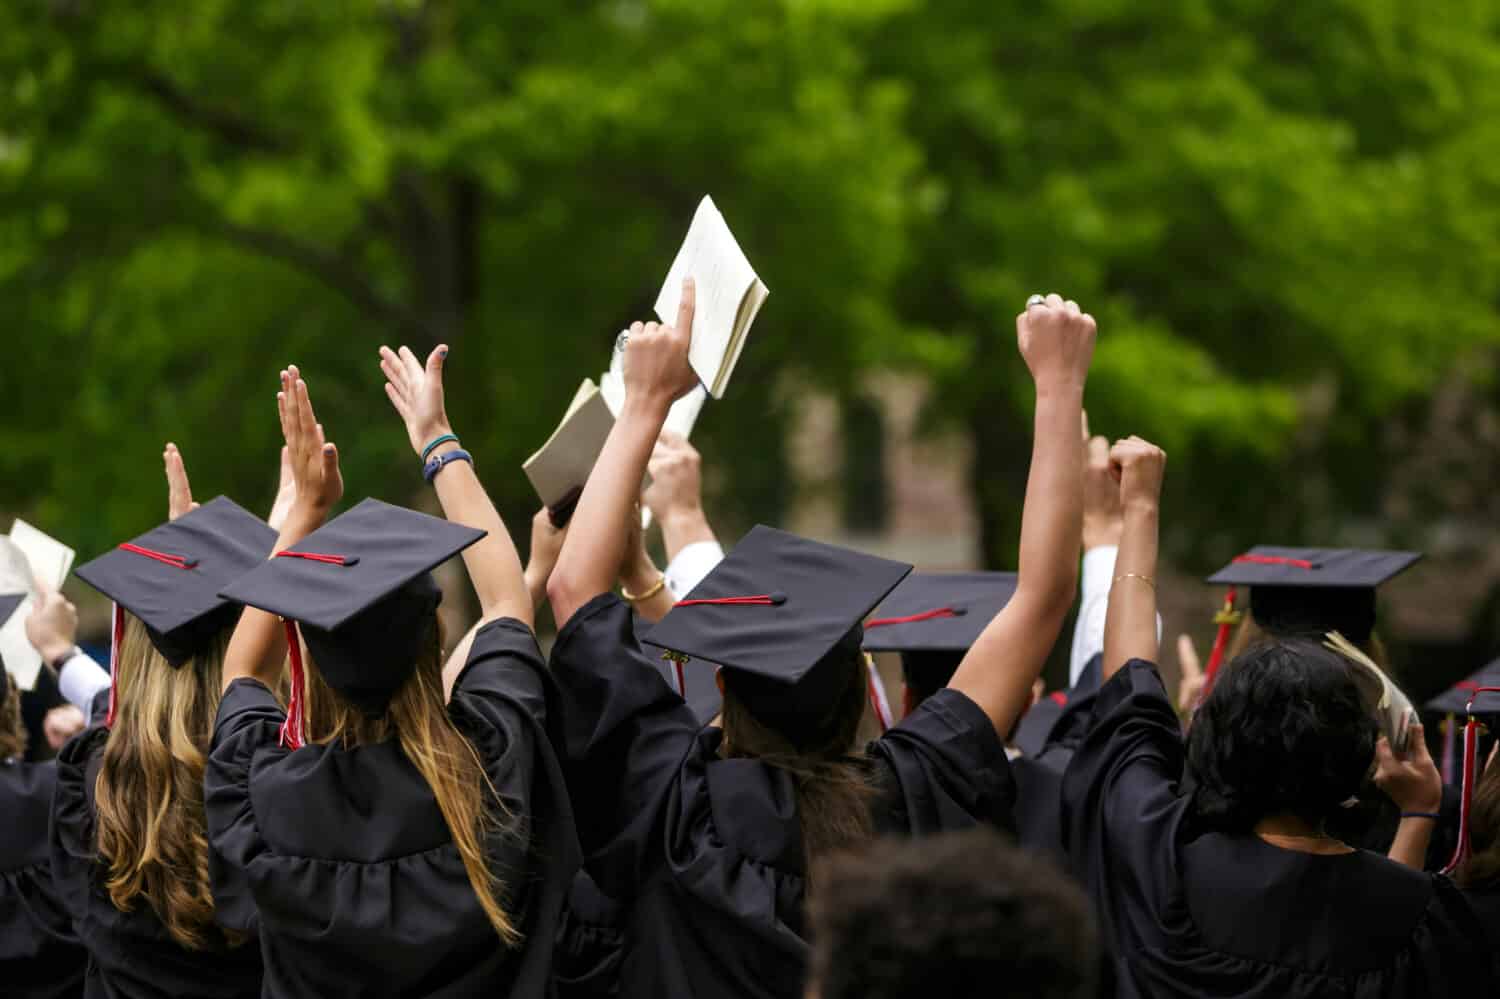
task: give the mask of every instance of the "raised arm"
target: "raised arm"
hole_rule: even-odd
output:
[[[1036,386],[1033,451],[1022,517],[1018,585],[1014,597],[993,620],[965,656],[949,685],[971,697],[986,713],[1003,739],[1029,703],[1031,688],[1057,638],[1076,589],[1082,516],[1083,452],[1079,445],[1083,392],[1096,334],[1095,320],[1055,294],[1031,303],[1017,319],[1018,345]]]
[[[695,296],[692,278],[685,280],[676,326],[634,323],[628,333],[624,359],[625,402],[579,500],[557,565],[547,586],[556,624],[561,629],[579,608],[614,585],[626,551],[627,538],[622,526],[635,507],[648,460],[662,428],[671,403],[698,384],[688,360]]]
[[[1107,680],[1130,659],[1158,660],[1155,577],[1157,557],[1159,500],[1166,459],[1163,450],[1137,437],[1133,437],[1116,443],[1110,452],[1110,462],[1119,478],[1124,527],[1106,617],[1102,677]]]
[[[305,383],[295,365],[281,371],[281,389],[277,396],[280,420],[295,483],[296,496],[281,528],[273,551],[279,552],[297,543],[323,523],[329,510],[342,496],[343,486],[335,444],[325,439],[323,428],[317,421]],[[279,680],[286,653],[285,629],[276,615],[246,606],[233,633],[224,659],[223,682],[225,687],[242,676],[255,679],[274,689]]]
[[[534,609],[514,542],[474,471],[473,462],[458,460],[445,464],[433,482],[441,506],[448,520],[488,532],[485,538],[464,551],[463,558],[481,608],[481,621],[510,616],[530,626],[534,623]],[[412,447],[420,459],[430,460],[460,448],[446,415],[442,376],[449,347],[440,344],[429,356],[424,366],[404,345],[398,352],[384,346],[380,348],[381,368],[387,378],[386,393],[405,424]],[[454,438],[437,445],[424,455],[424,450],[442,437]]]
[[[692,544],[717,540],[703,510],[701,492],[701,456],[688,440],[676,432],[664,429],[654,448],[647,467],[653,481],[641,497],[660,526],[668,563],[674,561],[682,550]]]

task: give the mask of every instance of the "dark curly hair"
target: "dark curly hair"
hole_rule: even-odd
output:
[[[1337,811],[1342,802],[1357,794],[1373,763],[1378,728],[1356,685],[1348,662],[1337,653],[1309,640],[1278,640],[1252,647],[1227,666],[1195,717],[1187,743],[1187,766],[1193,785],[1194,813],[1208,826],[1226,831],[1246,831],[1267,814],[1290,813],[1318,826]]]
[[[1019,851],[989,827],[980,828],[915,840],[881,839],[859,853],[839,855],[824,866],[822,891],[812,896],[809,907],[812,944],[810,995],[822,999],[910,999],[918,994],[960,999],[1020,994],[1037,999],[1082,999],[1096,994],[1099,971],[1099,946],[1088,903],[1077,887],[1041,857]]]

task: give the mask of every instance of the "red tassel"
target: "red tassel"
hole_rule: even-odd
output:
[[[289,620],[284,622],[289,650],[291,669],[291,685],[286,718],[280,730],[280,741],[282,746],[293,750],[301,748],[304,743],[304,705],[305,701],[304,668],[296,623]]]
[[[872,659],[866,656],[867,676],[867,693],[871,706],[883,732],[887,731],[893,723],[892,714],[884,687]]]
[[[676,602],[675,607],[683,607],[699,605],[778,605],[785,602],[785,597],[780,594],[762,594],[762,595],[693,599],[683,600]]]
[[[1205,670],[1205,681],[1200,699],[1207,696],[1211,690],[1224,657],[1233,628],[1240,622],[1240,614],[1234,610],[1237,594],[1236,588],[1232,586],[1227,590],[1224,604],[1214,618],[1219,627]]]
[[[342,566],[350,566],[358,563],[359,557],[284,550],[275,553],[275,557],[289,557]]]
[[[164,553],[126,542],[118,545],[119,549],[143,556],[183,570],[193,569],[197,564],[197,560],[180,555]]]
[[[681,659],[675,659],[674,664],[679,694],[684,700],[686,699],[685,678],[683,663]]]
[[[911,623],[940,618],[950,618],[960,616],[959,612],[951,607],[943,607],[916,614],[898,617],[880,618],[868,620],[865,624],[866,629],[907,623]]]
[[[1255,564],[1288,566],[1307,570],[1314,569],[1314,563],[1307,560],[1277,556],[1250,554],[1241,554],[1232,560],[1236,563],[1251,563]]]
[[[1458,839],[1453,855],[1441,873],[1451,876],[1470,856],[1471,850],[1469,823],[1473,793],[1477,778],[1477,751],[1480,723],[1472,714],[1472,704],[1478,694],[1487,692],[1500,693],[1500,687],[1481,687],[1472,687],[1465,710],[1467,719],[1464,729],[1463,770],[1461,789],[1460,826]]]
[[[123,638],[124,612],[116,602],[112,607],[111,647],[110,656],[110,689],[109,704],[105,723],[105,727],[112,727],[116,716],[119,666],[119,649]]]

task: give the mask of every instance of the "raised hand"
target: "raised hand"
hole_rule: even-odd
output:
[[[1097,329],[1094,318],[1081,310],[1076,302],[1063,299],[1055,293],[1046,296],[1044,300],[1030,304],[1016,319],[1018,347],[1038,388],[1082,387],[1085,383],[1093,351]]]
[[[169,520],[175,520],[200,506],[192,498],[191,490],[183,459],[175,443],[168,442],[165,446],[163,457],[168,486]]]
[[[410,349],[402,345],[397,352],[385,346],[380,347],[381,368],[387,379],[385,391],[393,406],[404,421],[411,446],[419,456],[431,441],[452,431],[445,410],[443,382],[443,369],[448,351],[447,345],[439,345],[430,353],[424,366]]]
[[[267,522],[270,527],[279,532],[288,517],[296,498],[296,483],[291,463],[289,448],[283,445],[280,450],[278,490],[267,518]]]
[[[1162,449],[1136,436],[1117,441],[1109,453],[1110,472],[1119,485],[1120,506],[1124,510],[1146,506],[1155,509],[1159,503],[1167,455]]]
[[[1190,635],[1184,633],[1179,635],[1177,642],[1177,652],[1180,671],[1177,700],[1179,714],[1185,718],[1190,718],[1200,702],[1206,679],[1196,648]]]
[[[37,595],[32,609],[25,622],[25,630],[28,640],[47,662],[53,662],[70,652],[75,647],[78,615],[76,607],[58,591],[39,582]]]
[[[306,384],[293,364],[281,372],[281,390],[277,395],[278,409],[295,491],[291,513],[311,513],[320,518],[342,497],[343,487],[336,446],[325,438],[323,426],[317,422]]]
[[[1084,476],[1082,544],[1084,552],[1100,546],[1119,545],[1123,527],[1119,484],[1111,470],[1109,441],[1103,436],[1090,436],[1086,412],[1083,421],[1082,443],[1085,455]]]
[[[1385,737],[1381,735],[1376,744],[1376,769],[1373,782],[1404,812],[1436,813],[1441,806],[1442,792],[1441,776],[1427,748],[1421,723],[1413,723],[1408,729],[1407,750],[1403,755],[1395,752]]]
[[[701,512],[701,456],[686,438],[675,432],[663,430],[648,462],[648,472],[652,480],[651,485],[643,493],[642,500],[658,521],[664,521],[678,512]]]
[[[690,365],[688,358],[695,307],[695,284],[690,276],[684,280],[676,325],[635,322],[628,331],[623,363],[627,400],[646,401],[664,407],[691,391],[699,382]]]

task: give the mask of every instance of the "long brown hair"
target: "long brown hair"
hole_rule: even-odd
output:
[[[106,742],[95,789],[98,853],[107,870],[105,887],[115,907],[129,912],[143,897],[177,943],[191,951],[244,942],[245,935],[221,929],[214,921],[214,905],[210,887],[203,785],[206,756],[220,699],[222,664],[230,629],[222,630],[207,649],[180,667],[172,667],[152,645],[142,621],[128,614],[114,667],[117,673],[117,715]]]
[[[0,761],[24,756],[27,746],[27,732],[22,720],[20,709],[20,692],[14,677],[7,675],[5,686],[6,694],[0,701]]]
[[[1470,811],[1469,824],[1472,852],[1469,858],[1456,873],[1457,882],[1467,887],[1500,884],[1500,765],[1493,764],[1486,767],[1475,788]]]
[[[852,754],[855,738],[865,709],[866,677],[862,654],[849,655],[845,682],[827,714],[807,731],[789,732],[758,719],[734,693],[731,682],[724,685],[722,708],[725,756],[755,758],[792,776],[808,872],[818,870],[817,859],[869,839],[873,833],[869,806],[874,794],[866,759]]]
[[[430,641],[425,645],[411,674],[392,698],[384,714],[372,718],[329,686],[305,652],[307,713],[311,742],[355,747],[394,739],[430,788],[464,864],[472,888],[486,916],[505,945],[514,946],[523,936],[500,901],[506,887],[488,864],[486,838],[511,818],[484,768],[478,751],[451,721],[445,701],[442,674],[443,631],[440,620],[434,612]]]

